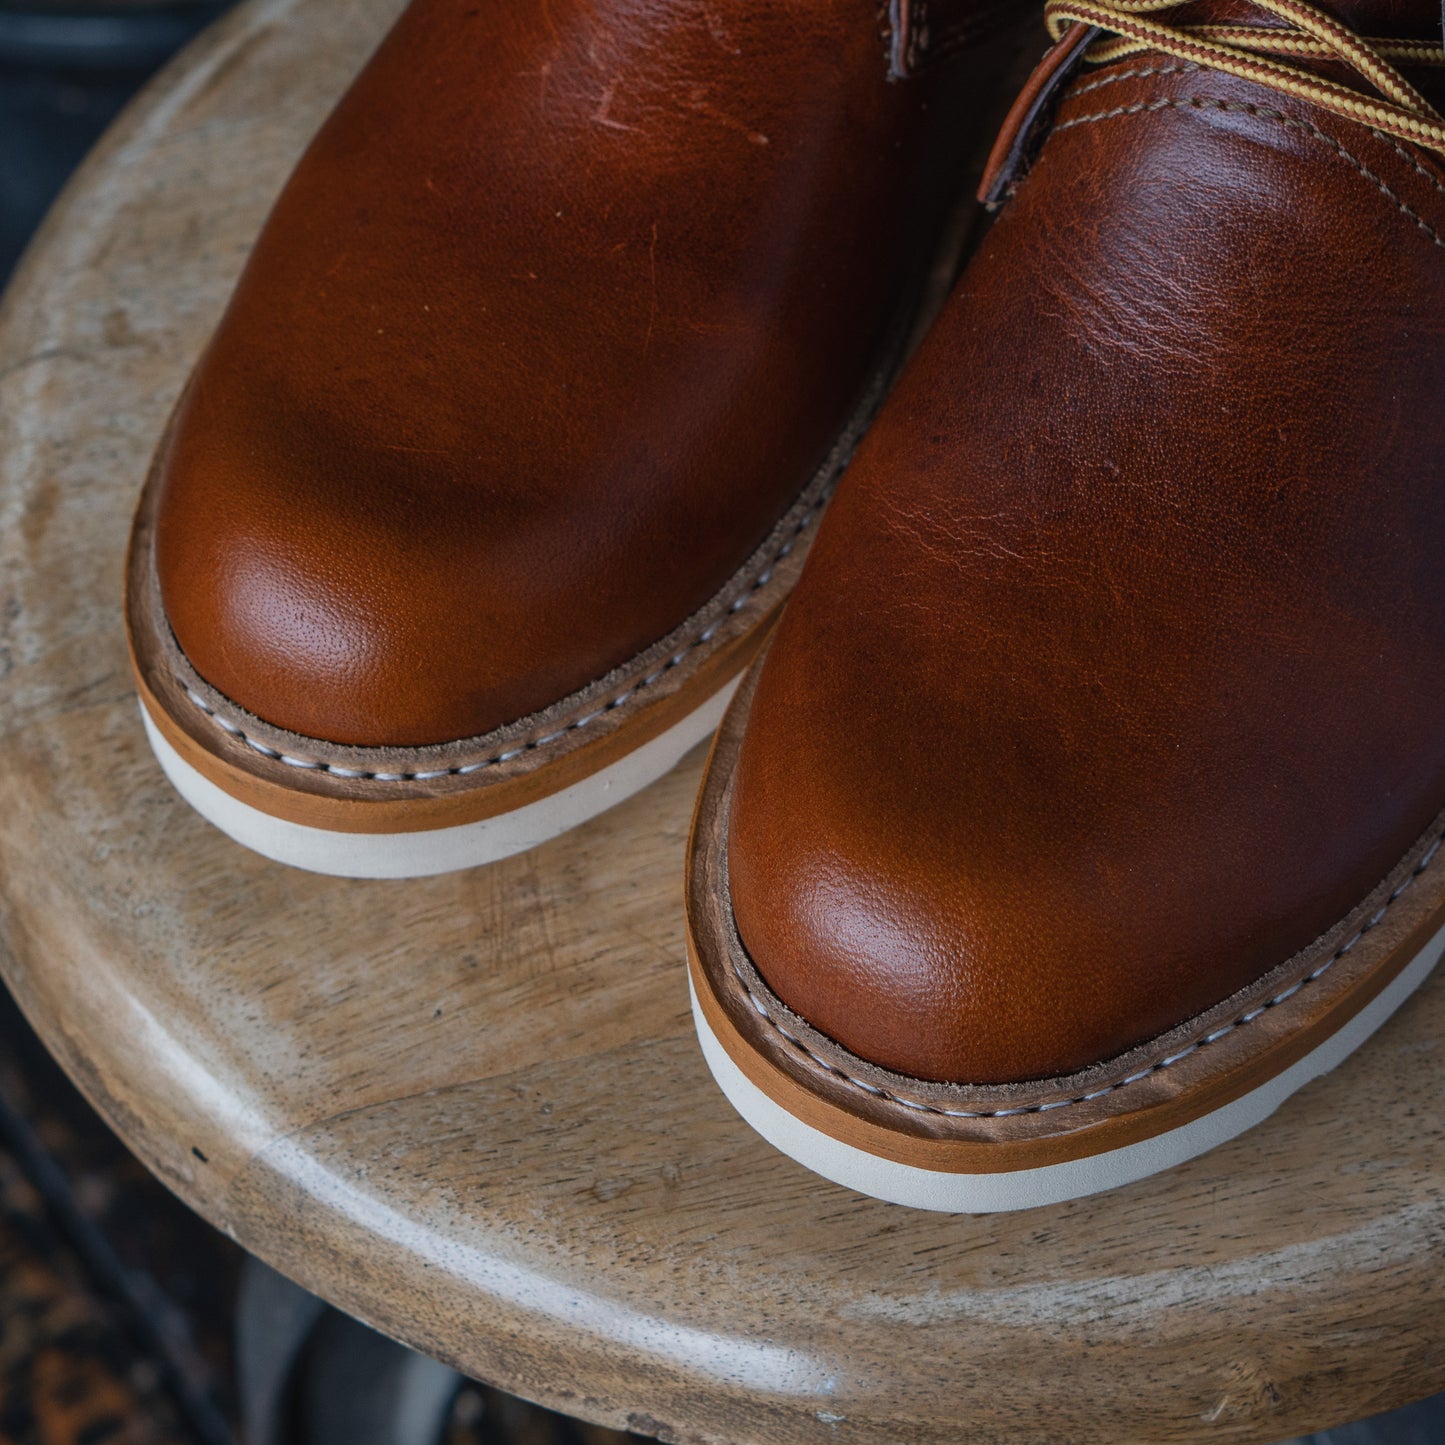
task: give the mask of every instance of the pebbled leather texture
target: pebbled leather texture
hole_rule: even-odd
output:
[[[552,705],[642,651],[703,605],[760,542],[826,457],[870,380],[886,335],[929,257],[986,79],[983,51],[903,84],[890,79],[887,36],[873,0],[759,6],[750,0],[415,0],[319,134],[279,200],[178,412],[164,463],[156,558],[166,613],[182,649],[206,682],[268,724],[336,744],[414,746],[477,735]]]
[[[924,1080],[1000,1083],[1057,1076],[1112,1058],[1214,1005],[1310,944],[1370,893],[1445,802],[1445,181],[1438,159],[1240,80],[1140,56],[1071,75],[1044,144],[878,419],[834,502],[761,671],[736,772],[727,863],[739,935],[769,987],[811,1025],[870,1063]],[[1359,3],[1351,16],[1367,34],[1407,13]],[[1432,36],[1434,0],[1421,0],[1414,34]]]

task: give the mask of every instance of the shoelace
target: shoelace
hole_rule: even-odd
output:
[[[1051,36],[1057,42],[1071,24],[1080,23],[1107,33],[1090,45],[1085,59],[1101,65],[1150,50],[1252,81],[1445,156],[1445,119],[1391,62],[1445,67],[1445,46],[1424,41],[1365,38],[1304,0],[1251,0],[1255,5],[1287,23],[1281,27],[1238,25],[1171,25],[1148,17],[1158,12],[1180,8],[1180,0],[1046,0],[1045,15]],[[1352,68],[1384,97],[1378,100],[1277,57],[1339,61]]]

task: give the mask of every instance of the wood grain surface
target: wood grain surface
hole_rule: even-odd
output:
[[[417,883],[351,883],[284,870],[241,851],[173,796],[145,747],[127,666],[119,605],[128,517],[168,411],[287,169],[395,9],[394,0],[262,0],[237,13],[162,76],[71,186],[13,286],[0,318],[0,929],[5,977],[55,1054],[137,1154],[202,1214],[289,1275],[380,1328],[473,1374],[589,1419],[678,1440],[736,1445],[1266,1441],[1381,1410],[1445,1388],[1445,1160],[1441,1120],[1445,978],[1436,978],[1362,1052],[1251,1135],[1165,1176],[1104,1196],[1017,1216],[940,1217],[878,1204],[819,1181],[750,1134],[711,1085],[688,1023],[681,901],[683,843],[701,759],[572,836],[485,870]]]

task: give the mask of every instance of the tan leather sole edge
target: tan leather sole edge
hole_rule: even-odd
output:
[[[226,757],[198,737],[161,704],[131,647],[131,660],[140,699],[155,727],[186,764],[239,802],[286,822],[337,833],[396,834],[446,829],[501,816],[565,790],[647,744],[704,705],[746,666],[774,622],[775,612],[759,622],[755,631],[713,654],[692,678],[628,720],[627,724],[601,733],[586,746],[565,751],[546,767],[502,779],[491,785],[441,795],[375,798],[318,795],[265,775],[263,767]]]
[[[788,1114],[830,1138],[890,1162],[943,1173],[990,1174],[1037,1169],[1106,1153],[1174,1131],[1251,1093],[1308,1055],[1350,1022],[1396,978],[1445,924],[1445,856],[1433,868],[1445,828],[1444,813],[1372,894],[1318,941],[1249,988],[1150,1042],[1077,1075],[1022,1084],[974,1087],[925,1083],[879,1070],[814,1030],[768,991],[735,931],[726,878],[727,825],[732,776],[757,676],[757,664],[742,686],[714,742],[689,841],[686,896],[689,967],[700,1010],[723,1050],[746,1078]]]
[[[426,749],[364,749],[331,747],[266,725],[207,686],[184,658],[164,617],[154,565],[155,476],[148,480],[133,527],[127,566],[125,617],[131,661],[141,701],[159,732],[185,763],[236,800],[282,821],[331,832],[393,834],[450,828],[502,816],[575,785],[642,747],[696,711],[743,671],[768,633],[802,565],[817,517],[856,440],[851,434],[840,443],[840,454],[779,523],[773,534],[705,608],[639,658],[548,710],[481,738]]]

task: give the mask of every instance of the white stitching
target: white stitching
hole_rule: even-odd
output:
[[[1068,92],[1067,99],[1071,100],[1083,95],[1099,90],[1114,83],[1151,76],[1192,73],[1198,72],[1201,68],[1197,63],[1187,62],[1182,64],[1150,67],[1108,74],[1101,78],[1075,88]]]
[[[1370,133],[1391,146],[1400,157],[1408,162],[1416,172],[1433,186],[1439,193],[1445,194],[1445,184],[1434,174],[1422,164],[1419,158],[1408,151],[1397,138],[1372,127]]]
[[[1174,1065],[1195,1052],[1222,1039],[1266,1013],[1324,975],[1366,935],[1383,921],[1390,907],[1430,865],[1445,839],[1444,833],[1434,841],[1405,880],[1391,894],[1382,907],[1353,934],[1325,963],[1263,1003],[1175,1052],[1121,1079],[1075,1097],[1039,1104],[976,1112],[948,1109],[911,1100],[859,1080],[815,1053],[773,1017],[739,968],[735,957],[729,960],[732,970],[756,1012],[792,1046],[832,1075],[871,1094],[913,1110],[942,1116],[968,1118],[1002,1118],[1047,1111],[1091,1101],[1150,1077]]]
[[[626,689],[582,717],[543,736],[480,761],[438,770],[390,773],[353,769],[322,761],[286,756],[249,735],[242,727],[221,715],[180,678],[175,678],[192,704],[222,729],[261,755],[296,768],[327,773],[344,779],[385,782],[410,782],[476,773],[553,744],[571,732],[585,728],[611,710],[626,704],[638,693],[656,684],[672,669],[680,665],[698,647],[710,642],[721,623],[716,621],[649,675],[628,685]],[[775,567],[793,551],[798,539],[823,509],[831,494],[831,486],[822,493],[816,504],[799,519],[789,537],[766,562],[763,569],[742,594],[728,605],[728,614],[740,612],[773,578]]]
[[[1166,97],[1115,108],[1105,112],[1075,117],[1056,123],[1055,130],[1061,131],[1077,126],[1109,119],[1161,111],[1170,108],[1184,110],[1205,108],[1244,114],[1279,122],[1287,127],[1301,131],[1326,144],[1370,182],[1436,245],[1445,250],[1445,239],[1391,189],[1386,182],[1374,173],[1332,136],[1313,125],[1277,111],[1250,103],[1221,101],[1213,98],[1195,97],[1184,99]]]

